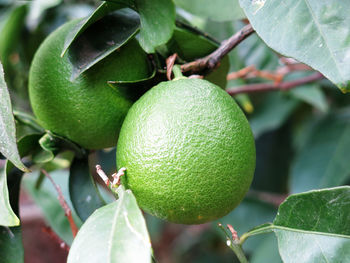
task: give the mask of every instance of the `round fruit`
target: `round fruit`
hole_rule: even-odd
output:
[[[67,54],[62,59],[60,55],[67,35],[80,20],[74,20],[64,25],[50,35],[42,44],[35,55],[30,71],[29,82],[29,89],[30,101],[34,112],[40,123],[44,128],[69,139],[88,149],[97,149],[115,146],[120,128],[127,112],[132,103],[123,92],[108,85],[106,81],[115,80],[127,80],[143,79],[149,75],[149,66],[146,53],[141,48],[136,40],[131,40],[119,50],[114,52],[99,62],[82,74],[74,81],[70,80],[73,67]]]
[[[126,173],[122,180],[125,187],[132,190],[141,208],[153,215],[172,222],[187,224],[198,224],[217,219],[227,214],[241,202],[251,183],[255,167],[255,146],[253,136],[247,120],[242,112],[233,99],[224,91],[217,86],[207,81],[198,79],[181,79],[161,83],[147,92],[132,106],[123,124],[117,146],[117,168],[126,167]]]

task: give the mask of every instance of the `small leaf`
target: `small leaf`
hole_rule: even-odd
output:
[[[166,43],[171,37],[173,33],[175,26],[175,8],[172,0],[135,0],[136,8],[137,12],[140,14],[141,24],[140,35],[139,33],[138,39],[141,46],[147,53],[154,53],[156,47]]]
[[[284,1],[282,5],[280,0],[240,0],[240,3],[253,27],[266,44],[279,53],[289,57],[292,57],[310,66],[319,71],[345,92],[350,91],[350,60],[349,56],[350,52],[350,33],[348,29],[350,22],[350,2],[346,1],[318,1],[306,0]]]
[[[141,212],[137,205],[136,199],[130,190],[124,190],[123,186],[119,186],[118,191],[119,198],[118,200],[95,211],[83,225],[75,238],[68,257],[68,263],[75,263],[86,262],[97,263],[101,262],[108,263],[128,263],[151,262],[151,246],[145,222]]]
[[[318,190],[290,196],[280,207],[276,219],[274,220],[275,232],[278,239],[280,255],[285,263],[335,262],[346,262],[350,257],[350,230],[349,226],[350,212],[349,206],[350,200],[350,186],[338,187],[338,188]]]
[[[74,208],[78,216],[84,221],[97,209],[106,204],[101,197],[92,176],[89,171],[88,160],[87,158],[79,159],[75,158],[70,168],[69,187],[70,198],[72,202]]]
[[[72,73],[71,80],[76,79],[81,74],[122,46],[138,32],[140,24],[139,15],[134,11],[127,8],[123,8],[105,16],[91,25],[70,45],[69,54],[69,58],[74,67]]]
[[[7,180],[8,173],[10,170],[12,165],[11,165],[8,160],[4,169],[0,171],[0,221],[0,225],[3,226],[18,226],[20,223],[19,219],[12,209],[10,202],[8,187]]]
[[[109,81],[107,82],[109,86],[117,90],[118,90],[118,92],[122,94],[122,96],[132,101],[135,101],[141,97],[149,88],[149,87],[153,87],[152,82],[156,74],[156,68],[153,68],[153,71],[149,77],[143,79],[128,81],[123,80],[113,81]]]
[[[192,1],[184,0],[174,0],[176,5],[193,14],[202,17],[207,18],[211,20],[218,21],[230,21],[237,20],[245,18],[245,14],[239,5],[238,0],[229,0],[231,1],[223,0],[218,0],[214,1],[210,0],[190,0]]]
[[[317,188],[332,187],[342,185],[348,180],[350,173],[348,158],[350,154],[350,137],[348,136],[350,132],[350,128],[349,115],[341,116],[334,114],[330,114],[320,120],[314,125],[292,165],[291,170],[291,192],[300,192]]]
[[[29,171],[22,162],[18,152],[16,141],[16,132],[14,118],[12,112],[12,107],[10,98],[5,81],[2,65],[0,62],[0,152],[7,158],[17,167],[23,171]]]

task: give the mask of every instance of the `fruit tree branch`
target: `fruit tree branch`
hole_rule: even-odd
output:
[[[210,71],[214,69],[219,63],[221,59],[240,43],[254,32],[254,30],[250,24],[248,24],[235,34],[228,39],[223,41],[218,49],[213,52],[207,56],[188,63],[182,65],[181,68],[182,72],[188,72],[197,73],[201,72]]]
[[[276,90],[288,90],[292,88],[319,80],[323,79],[324,77],[321,73],[317,72],[307,77],[306,77],[291,81],[284,82],[278,83],[265,83],[251,84],[242,86],[234,87],[226,89],[226,90],[231,96],[236,95],[242,93],[249,93],[260,92]]]
[[[78,231],[78,227],[76,225],[73,218],[71,210],[64,198],[63,194],[60,188],[54,181],[47,171],[43,169],[41,169],[41,172],[50,180],[58,194],[58,197],[60,204],[64,210],[65,215],[67,218],[69,222],[73,237],[75,237]]]

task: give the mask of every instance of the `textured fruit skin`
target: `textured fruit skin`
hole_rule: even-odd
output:
[[[111,87],[106,83],[110,80],[126,80],[143,79],[149,75],[149,66],[147,60],[147,56],[140,47],[136,40],[132,40],[119,50],[114,52],[88,70],[71,83],[72,66],[67,55],[60,57],[66,36],[80,20],[74,20],[64,25],[50,35],[42,44],[35,55],[31,66],[29,78],[29,92],[32,108],[41,125],[46,129],[71,140],[88,149],[97,149],[115,146],[120,128],[128,110],[132,104],[120,90]]]
[[[190,224],[198,224],[217,219],[227,214],[240,203],[250,186],[255,168],[255,148],[254,139],[248,121],[233,99],[224,91],[208,81],[197,79],[182,79],[173,81],[161,83],[144,94],[131,108],[123,124],[117,146],[117,168],[126,167],[126,173],[122,180],[124,185],[132,190],[141,208],[158,217],[175,223]]]

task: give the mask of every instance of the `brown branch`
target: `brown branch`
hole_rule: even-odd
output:
[[[279,83],[263,83],[253,84],[236,87],[234,87],[226,89],[226,90],[231,96],[242,93],[249,93],[260,92],[276,90],[288,90],[292,88],[319,80],[323,79],[324,77],[321,73],[317,72],[309,76],[299,79],[291,81]]]
[[[73,237],[75,237],[78,231],[78,227],[76,225],[72,216],[72,213],[70,208],[65,200],[62,192],[60,188],[54,181],[47,171],[43,169],[41,169],[41,172],[50,180],[58,194],[58,199],[64,211],[65,215],[67,218],[69,222]]]
[[[167,78],[170,82],[172,74],[172,70],[178,55],[176,54],[178,53],[175,53],[166,59],[167,71]]]
[[[235,34],[228,39],[223,41],[218,49],[213,52],[207,56],[185,64],[181,65],[182,72],[190,72],[194,73],[209,72],[217,67],[222,58],[227,54],[241,42],[249,36],[255,31],[250,24],[248,24]]]
[[[70,248],[69,245],[66,244],[63,240],[59,238],[57,234],[49,227],[45,226],[47,227],[43,227],[43,232],[47,233],[51,239],[52,239],[60,245],[60,248],[68,252],[69,252]]]

